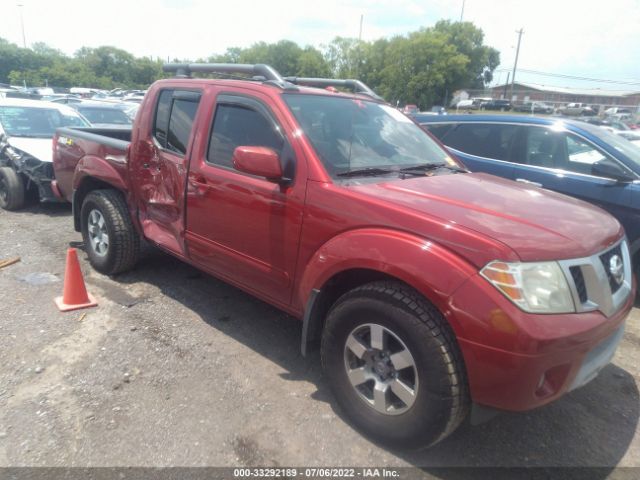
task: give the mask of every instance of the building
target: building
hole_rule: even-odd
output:
[[[570,88],[515,82],[514,86],[512,103],[520,103],[530,101],[540,101],[558,106],[573,102],[584,103],[594,106],[600,106],[606,108],[613,106],[622,106],[630,108],[636,111],[640,108],[640,89],[630,90],[615,90]],[[511,90],[511,84],[494,86],[489,88],[492,98],[509,98]]]

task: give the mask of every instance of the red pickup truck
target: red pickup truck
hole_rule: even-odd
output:
[[[107,275],[122,272],[135,266],[141,238],[303,320],[302,350],[319,341],[323,367],[337,401],[358,428],[379,440],[401,447],[429,446],[455,430],[469,412],[484,412],[489,409],[520,411],[539,407],[588,382],[610,361],[623,334],[625,319],[635,300],[631,264],[623,229],[614,218],[594,206],[542,189],[468,171],[426,132],[358,81],[286,78],[264,65],[191,64],[167,67],[182,77],[158,81],[148,90],[131,131],[97,131],[60,128],[54,140],[55,192],[73,202],[75,229],[82,232],[91,265]],[[185,79],[190,71],[244,74],[246,79]]]

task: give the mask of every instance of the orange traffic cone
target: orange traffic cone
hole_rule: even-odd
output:
[[[63,296],[53,299],[61,312],[97,306],[95,299],[87,292],[77,256],[76,248],[69,248],[67,254],[64,283]]]

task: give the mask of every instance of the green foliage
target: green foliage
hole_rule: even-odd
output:
[[[498,51],[484,44],[484,33],[470,22],[452,22],[444,19],[432,27],[421,29],[403,36],[366,42],[351,38],[338,37],[320,50],[310,46],[302,47],[285,39],[275,43],[258,42],[247,48],[235,47],[201,61],[220,63],[268,63],[284,76],[359,78],[392,103],[416,103],[423,109],[434,104],[442,104],[455,90],[481,88],[492,80],[492,75],[500,60]],[[21,84],[26,81],[29,86],[41,86],[46,84],[63,87],[80,86],[109,89],[117,87],[144,88],[163,76],[160,60],[136,57],[126,51],[114,47],[80,48],[72,58],[43,43],[35,43],[31,49],[25,49],[0,38],[0,81]]]

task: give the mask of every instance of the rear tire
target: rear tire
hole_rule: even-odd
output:
[[[10,167],[0,167],[0,207],[10,211],[19,209],[25,206],[25,185],[23,179],[15,170]]]
[[[81,229],[85,246],[91,265],[98,271],[104,274],[111,275],[127,271],[134,267],[138,259],[140,250],[140,239],[131,221],[129,210],[121,193],[114,190],[97,190],[90,193],[85,197],[81,210]]]
[[[405,448],[424,448],[441,440],[454,431],[466,417],[469,409],[469,397],[464,364],[452,331],[439,311],[416,291],[400,283],[384,281],[367,284],[344,294],[329,311],[323,334],[321,351],[323,368],[338,403],[357,428],[382,443]]]

